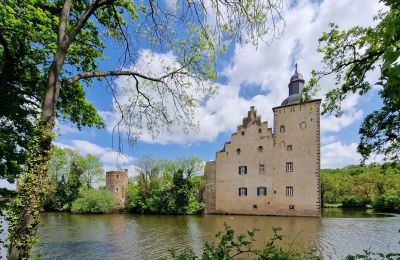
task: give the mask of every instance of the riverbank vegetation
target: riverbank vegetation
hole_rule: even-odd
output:
[[[144,156],[137,163],[135,176],[130,178],[127,192],[127,203],[125,209],[119,209],[135,213],[166,214],[198,214],[202,212],[204,205],[201,200],[201,191],[204,185],[202,176],[204,164],[200,158],[194,157],[181,158],[176,160],[162,159],[157,160],[149,156]],[[104,184],[105,173],[100,159],[92,155],[82,155],[76,151],[66,148],[55,148],[50,164],[48,175],[50,186],[49,192],[45,199],[43,207],[44,211],[63,211],[77,213],[111,213],[116,207],[116,200],[112,194],[106,190],[104,186],[97,190],[92,186],[94,182],[99,186]]]
[[[82,200],[87,196],[80,196],[80,193],[90,190],[94,190],[93,183],[101,182],[104,178],[104,170],[101,160],[97,157],[91,154],[83,155],[76,151],[66,148],[62,149],[62,148],[55,147],[51,159],[48,174],[49,187],[48,192],[44,200],[43,208],[47,211],[70,211],[73,203],[78,197]],[[92,191],[94,194],[96,191]]]
[[[256,248],[254,244],[256,240],[255,235],[258,229],[253,228],[253,230],[247,231],[247,234],[240,234],[236,236],[234,230],[224,222],[224,231],[217,233],[215,241],[213,242],[206,241],[204,244],[203,249],[200,255],[196,254],[192,249],[188,248],[179,252],[171,251],[170,256],[162,259],[191,260],[198,260],[202,259],[206,260],[211,259],[250,259],[293,260],[322,260],[323,257],[320,251],[315,247],[304,248],[300,251],[298,250],[293,250],[291,246],[287,249],[285,249],[281,246],[284,236],[280,234],[281,228],[273,228],[273,235],[269,240],[265,241],[265,245],[261,248]],[[361,253],[347,256],[345,260],[370,259],[380,259],[385,260],[400,259],[400,253],[376,253],[369,250],[365,250]]]
[[[381,211],[400,212],[400,164],[386,164],[382,165],[376,164],[361,166],[350,166],[338,169],[321,169],[321,185],[322,199],[323,203],[329,207],[333,205],[337,207],[340,205],[345,208],[364,208],[371,207],[377,210]]]
[[[201,202],[201,190],[203,186],[203,179],[202,177],[204,164],[200,158],[194,157],[189,157],[176,160],[156,160],[146,155],[139,161],[137,169],[138,175],[132,179],[128,189],[128,201],[127,210],[130,212],[141,213],[164,214],[200,214],[205,205]]]

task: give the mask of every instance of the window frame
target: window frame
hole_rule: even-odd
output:
[[[287,145],[287,151],[292,151],[293,149],[293,145],[289,144],[291,145]]]
[[[238,167],[238,171],[239,175],[246,175],[247,173],[247,166],[246,165],[242,165]],[[243,170],[244,168],[244,172]]]
[[[247,187],[239,187],[238,192],[239,190],[239,197],[246,197],[247,195]]]
[[[282,125],[280,127],[280,133],[285,133],[285,127],[286,126]]]
[[[259,186],[261,187],[257,187],[257,196],[267,196],[267,187],[263,186]],[[261,191],[262,189],[263,193],[262,195],[260,191]]]
[[[259,164],[259,174],[265,174],[265,164]],[[262,172],[261,170],[262,168]]]
[[[293,197],[294,195],[294,187],[292,186],[286,186],[286,196],[289,197]]]
[[[293,162],[286,162],[286,172],[293,172],[293,167],[294,169],[293,165]]]

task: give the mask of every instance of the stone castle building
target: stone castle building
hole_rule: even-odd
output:
[[[128,170],[126,169],[124,170],[110,171],[106,172],[106,186],[108,191],[112,193],[117,200],[118,208],[124,208],[126,204],[126,193],[128,185]]]
[[[267,215],[302,216],[321,216],[320,190],[320,99],[313,100],[300,104],[301,93],[304,85],[303,75],[297,73],[297,65],[295,73],[291,78],[289,85],[289,96],[277,107],[273,108],[274,118],[273,127],[268,126],[268,122],[262,122],[255,108],[251,107],[247,117],[243,119],[243,124],[237,127],[237,131],[231,135],[231,141],[225,143],[223,150],[217,152],[215,161],[206,162],[205,173],[206,186],[204,196],[206,206],[205,213]]]

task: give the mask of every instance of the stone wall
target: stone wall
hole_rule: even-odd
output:
[[[204,214],[205,213],[213,213],[215,212],[216,202],[216,196],[215,198],[216,192],[215,186],[216,168],[216,162],[214,161],[210,161],[206,163],[204,171],[204,177],[206,184],[203,193],[203,200],[205,204]]]
[[[117,199],[118,203],[117,207],[120,208],[124,208],[126,204],[126,195],[128,184],[128,170],[126,169],[124,170],[110,171],[106,172],[106,186],[108,191],[112,193],[115,197]]]
[[[219,213],[261,215],[312,216],[320,216],[320,185],[319,172],[320,158],[319,121],[320,113],[319,108],[321,100],[316,100],[303,104],[297,104],[273,108],[274,116],[274,130],[268,127],[268,122],[262,122],[255,109],[251,108],[243,123],[232,136],[230,141],[226,143],[223,150],[216,153],[216,161],[206,163],[205,174],[207,192],[205,192],[206,213]],[[266,196],[262,196],[257,193],[260,188],[266,188]],[[293,187],[293,194],[288,196],[286,187]],[[246,195],[239,195],[239,188],[246,188]],[[287,163],[291,163],[293,171],[286,171]],[[245,167],[245,173],[241,175],[239,167]]]

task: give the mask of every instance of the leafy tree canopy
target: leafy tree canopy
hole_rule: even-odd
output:
[[[399,60],[400,54],[400,2],[395,0],[383,0],[389,10],[379,12],[374,18],[377,22],[376,26],[365,27],[357,26],[341,31],[337,25],[331,24],[330,32],[325,32],[319,40],[320,44],[318,51],[324,55],[323,61],[325,65],[324,70],[312,72],[313,76],[306,88],[305,99],[309,99],[311,94],[318,89],[318,80],[327,75],[334,75],[337,87],[329,91],[326,95],[326,101],[323,105],[323,114],[334,113],[338,116],[342,115],[341,103],[349,94],[355,93],[363,95],[370,91],[373,85],[380,86],[379,94],[384,105],[379,109],[366,116],[359,130],[361,138],[358,150],[365,160],[375,154],[384,154],[386,161],[399,161],[400,151],[400,66]],[[370,82],[367,78],[367,72],[380,71],[379,82]]]
[[[144,127],[154,134],[159,128],[176,124],[188,129],[197,126],[192,120],[195,110],[206,98],[213,94],[213,88],[206,81],[216,79],[216,58],[233,42],[257,44],[258,40],[269,33],[273,33],[273,26],[281,16],[281,0],[271,1],[254,0],[242,1],[202,0],[198,1],[184,0],[163,2],[154,0],[142,1],[118,0],[57,0],[53,1],[37,0],[6,0],[0,2],[0,75],[2,94],[0,115],[1,131],[2,166],[1,177],[12,179],[24,168],[24,181],[19,190],[17,198],[9,217],[10,258],[29,258],[31,248],[35,241],[40,205],[46,191],[47,164],[50,160],[54,126],[56,118],[64,118],[76,124],[78,128],[86,125],[102,127],[103,123],[94,106],[87,101],[84,92],[84,86],[90,86],[93,79],[104,79],[115,98],[117,94],[111,81],[118,76],[130,77],[132,88],[121,92],[130,104],[122,106],[115,100],[121,119],[115,129],[119,133],[120,125],[124,125],[129,140],[134,140]],[[139,68],[133,67],[139,56],[139,52],[143,47],[159,53],[168,51],[174,55],[175,62],[159,62],[161,69],[143,73]],[[115,41],[121,48],[121,58],[118,69],[110,71],[100,71],[98,60],[104,59],[105,41]],[[169,110],[167,104],[173,104],[173,108]],[[12,140],[10,144],[2,140]]]

